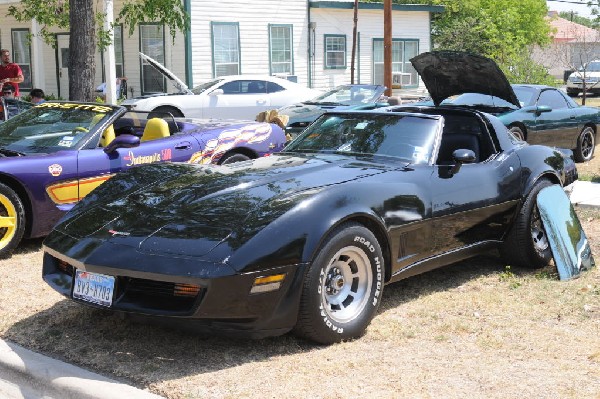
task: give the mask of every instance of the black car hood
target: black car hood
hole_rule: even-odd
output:
[[[306,199],[306,193],[317,193],[319,189],[383,172],[388,168],[346,157],[332,156],[317,157],[273,156],[227,166],[202,166],[182,164],[160,164],[137,168],[133,173],[153,174],[157,176],[170,175],[169,179],[145,186],[142,190],[126,194],[100,205],[89,202],[91,209],[79,209],[79,215],[56,226],[55,230],[77,239],[93,239],[134,247],[140,252],[168,255],[203,256],[225,240],[243,243],[253,236],[270,222],[294,206],[294,198]],[[119,186],[119,174],[101,187],[105,192],[111,190],[111,185]],[[173,168],[180,170],[173,174]]]
[[[454,95],[466,93],[479,93],[498,97],[520,108],[520,104],[506,77],[494,61],[485,57],[464,52],[446,51],[422,53],[410,60],[412,64],[419,74],[430,94],[433,101],[436,106],[440,105],[442,101]]]

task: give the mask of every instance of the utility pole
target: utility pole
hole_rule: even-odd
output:
[[[356,56],[357,36],[357,32],[358,10],[358,0],[354,0],[354,8],[353,31],[353,41],[352,45],[351,66],[351,84],[355,84],[355,60]]]
[[[392,5],[391,0],[384,0],[384,84],[387,88],[385,94],[387,96],[392,96],[393,92],[392,91]]]

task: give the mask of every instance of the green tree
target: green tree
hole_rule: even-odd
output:
[[[581,16],[576,13],[564,11],[559,12],[559,16],[562,18],[578,24],[586,26],[590,28],[594,29],[598,28],[598,22],[593,19]]]
[[[509,80],[522,82],[521,78],[525,76],[534,83],[543,83],[551,80],[544,68],[534,63],[529,56],[529,48],[534,45],[542,46],[550,42],[551,27],[546,17],[548,9],[544,0],[463,0],[459,1],[437,0],[394,0],[402,4],[411,4],[444,5],[445,12],[433,14],[432,25],[432,39],[435,50],[467,51],[494,59],[507,74]]]
[[[46,43],[56,47],[56,38],[52,32],[52,28],[70,29],[69,44],[69,92],[71,100],[80,101],[93,101],[95,97],[94,89],[95,63],[95,53],[98,46],[102,51],[110,42],[110,36],[103,26],[105,15],[103,8],[105,2],[90,0],[21,0],[19,5],[10,6],[7,14],[22,22],[36,19],[41,27],[40,31],[32,34],[41,36]],[[130,36],[134,31],[139,23],[160,21],[168,27],[173,40],[177,31],[185,31],[189,25],[189,18],[181,0],[126,0],[116,19],[115,23],[121,23],[128,27]]]

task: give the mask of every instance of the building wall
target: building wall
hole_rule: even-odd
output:
[[[320,8],[311,10],[311,22],[316,23],[315,36],[313,87],[323,89],[333,87],[338,85],[351,83],[351,67],[353,24],[353,10]],[[361,83],[368,84],[373,83],[373,39],[384,39],[383,10],[365,10],[359,9],[357,20],[357,27],[359,38],[356,50],[358,60],[355,65],[355,83]],[[392,38],[397,39],[414,39],[418,40],[419,53],[430,51],[430,29],[428,12],[400,11],[392,11]],[[347,46],[347,69],[324,69],[324,36],[330,34],[345,35]]]
[[[192,51],[193,83],[196,85],[213,77],[211,33],[211,23],[235,23],[239,24],[241,63],[241,74],[269,74],[269,24],[285,24],[292,25],[293,58],[294,64],[293,74],[299,77],[297,82],[307,86],[307,15],[307,0],[252,0],[252,7],[235,0],[222,0],[217,3],[198,1],[191,2],[192,28]]]
[[[353,10],[349,8],[324,7],[310,8],[307,0],[252,0],[252,8],[236,0],[222,0],[218,2],[210,2],[191,0],[191,12],[190,57],[186,55],[186,35],[178,31],[174,41],[169,35],[168,28],[165,28],[165,66],[182,80],[186,82],[186,62],[191,62],[191,81],[194,86],[213,78],[211,35],[211,23],[238,23],[240,34],[241,74],[269,74],[269,24],[286,24],[292,26],[293,38],[293,73],[297,78],[298,83],[320,89],[327,89],[340,84],[350,83],[353,18]],[[383,39],[383,9],[359,9],[358,20],[359,43],[357,47],[356,83],[373,83],[373,39]],[[393,31],[394,39],[417,39],[419,53],[430,51],[430,13],[426,11],[393,10]],[[141,95],[141,65],[138,53],[140,49],[140,28],[136,27],[130,37],[127,27],[123,27],[124,75],[128,78],[129,96]],[[43,77],[33,75],[34,86],[41,86],[36,82],[43,82],[43,88],[47,94],[59,95],[57,56],[60,52],[45,44],[41,44],[41,60],[32,56],[31,63],[42,62]],[[343,69],[324,69],[324,36],[330,34],[345,34],[347,67]],[[11,38],[11,29],[24,28],[32,29],[32,23],[20,23],[9,17],[5,17],[0,32],[0,45],[12,51]],[[96,58],[96,86],[103,81],[102,57],[99,52]],[[6,15],[11,1],[1,0],[0,13]],[[124,0],[114,0],[114,16],[118,15]],[[167,81],[167,92],[178,91]],[[56,33],[68,34],[55,29]]]

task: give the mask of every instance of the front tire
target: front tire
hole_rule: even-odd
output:
[[[0,258],[8,257],[22,239],[25,229],[25,213],[23,205],[17,194],[10,188],[0,182]]]
[[[574,157],[577,162],[584,162],[588,161],[592,159],[595,147],[595,137],[594,132],[592,128],[588,126],[583,129],[578,138],[577,142],[577,146],[574,152]]]
[[[537,195],[542,189],[554,185],[548,180],[544,179],[540,179],[531,190],[526,199],[502,247],[502,254],[505,261],[512,265],[520,266],[525,268],[536,269],[546,266],[552,258],[552,254],[548,238],[541,219],[537,205]]]
[[[577,97],[579,93],[579,90],[575,89],[566,89],[567,95],[571,97]]]
[[[378,309],[381,299],[384,281],[384,268],[381,248],[373,233],[359,224],[347,223],[339,227],[329,235],[310,266],[303,285],[298,321],[295,330],[298,335],[321,344],[329,344],[362,336]]]

